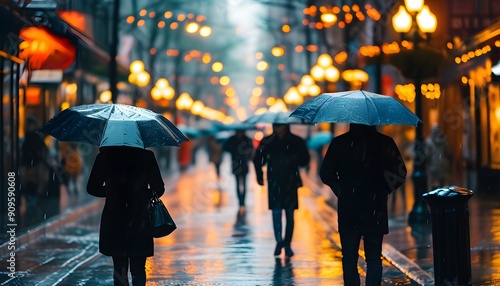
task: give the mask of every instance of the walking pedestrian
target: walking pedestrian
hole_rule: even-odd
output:
[[[428,179],[428,187],[435,189],[444,186],[448,184],[451,166],[452,153],[446,136],[442,129],[438,125],[434,125],[431,129],[429,136],[425,139],[425,148]]]
[[[153,152],[145,149],[123,146],[101,147],[96,158],[88,180],[87,191],[90,195],[107,199],[102,213],[99,238],[99,250],[102,254],[112,257],[114,270],[114,285],[128,285],[128,274],[129,264],[133,285],[146,285],[145,263],[147,258],[154,255],[154,247],[152,230],[149,221],[147,206],[155,191],[159,198],[164,192],[164,183],[156,160]]]
[[[402,157],[393,139],[380,133],[372,126],[357,124],[350,124],[350,130],[346,133],[336,137],[331,142],[324,159],[320,171],[320,176],[324,184],[328,185],[338,198],[338,219],[339,231],[342,249],[343,278],[345,285],[354,286],[360,285],[360,278],[357,266],[359,248],[361,239],[363,239],[367,265],[366,286],[381,285],[382,273],[382,262],[381,257],[383,236],[388,233],[388,219],[387,202],[389,194],[399,187],[405,180],[407,171]]]
[[[208,139],[208,143],[209,161],[214,165],[216,173],[217,184],[217,188],[220,189],[220,167],[222,160],[222,146],[217,140],[214,135],[210,135]]]
[[[290,128],[289,124],[273,124],[273,133],[263,138],[260,143],[257,150],[253,161],[256,173],[256,178],[259,185],[264,186],[262,167],[267,164],[268,200],[268,207],[272,212],[273,228],[276,241],[275,256],[280,255],[283,248],[285,249],[285,254],[288,258],[294,255],[291,246],[294,224],[294,210],[298,209],[298,188],[302,186],[302,182],[299,171],[299,167],[306,167],[309,163],[310,159],[310,155],[305,142],[302,138],[290,132]],[[282,236],[282,220],[283,210],[286,218],[285,236]]]
[[[249,169],[249,161],[252,159],[254,151],[252,141],[252,139],[246,135],[244,130],[237,130],[235,134],[229,138],[223,145],[223,151],[230,152],[232,164],[232,173],[235,177],[236,181],[236,190],[239,206],[239,214],[243,215],[245,211],[246,184],[246,180]]]
[[[59,149],[63,183],[69,195],[79,195],[80,188],[78,180],[82,170],[82,159],[77,145],[73,142],[59,142]]]

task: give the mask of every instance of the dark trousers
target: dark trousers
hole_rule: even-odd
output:
[[[146,256],[130,257],[119,257],[113,256],[114,273],[113,277],[115,286],[120,286],[129,285],[128,279],[128,275],[129,261],[130,263],[130,270],[132,277],[132,286],[144,286],[146,283],[146,270],[145,272]]]
[[[377,233],[371,233],[361,234],[355,231],[345,231],[340,233],[340,237],[342,248],[342,252],[343,276],[345,285],[354,286],[360,285],[360,278],[357,266],[359,245],[362,237],[364,242],[364,249],[367,267],[366,286],[377,286],[381,285],[382,275],[382,246],[383,234]]]
[[[294,207],[284,209],[272,209],[273,226],[275,238],[277,242],[284,242],[284,245],[290,245],[292,238],[294,226]],[[283,226],[282,221],[282,214],[284,210],[285,212],[286,222],[285,233],[284,239],[282,233]]]
[[[238,174],[240,175],[235,175],[236,181],[236,189],[239,206],[245,206],[246,186],[246,174]]]

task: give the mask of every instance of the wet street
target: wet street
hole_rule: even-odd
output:
[[[300,201],[299,210],[295,212],[295,230],[292,245],[295,255],[286,260],[283,253],[277,259],[273,255],[275,245],[270,212],[267,208],[267,189],[256,184],[253,172],[248,176],[247,206],[245,215],[238,215],[237,200],[234,191],[235,180],[229,172],[229,164],[227,160],[223,163],[220,184],[216,180],[215,171],[202,154],[195,166],[180,174],[165,174],[166,193],[162,198],[177,223],[178,229],[169,236],[155,240],[155,256],[147,259],[147,285],[342,285],[341,253],[335,242],[339,235],[332,232],[321,211],[322,206],[307,187],[300,189]],[[98,230],[100,213],[103,201],[94,201],[88,208],[85,215],[23,248],[16,255],[16,279],[11,279],[6,272],[0,272],[0,285],[112,285],[112,259],[98,253]],[[417,285],[393,266],[384,260],[384,285]],[[360,258],[360,272],[365,273],[365,264]],[[5,270],[7,262],[3,258],[1,267]]]

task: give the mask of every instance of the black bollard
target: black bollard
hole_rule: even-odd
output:
[[[422,195],[423,199],[429,204],[431,210],[434,269],[435,285],[472,285],[471,276],[470,239],[468,201],[473,194],[473,192],[467,189],[455,186],[451,186],[437,189]]]

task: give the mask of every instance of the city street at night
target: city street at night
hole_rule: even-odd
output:
[[[167,0],[1,0],[0,5],[0,129],[0,286],[188,285],[193,286],[500,286],[500,0]]]

